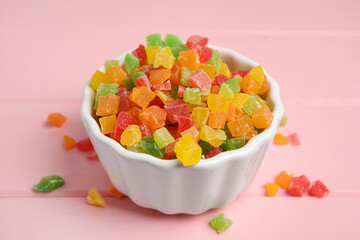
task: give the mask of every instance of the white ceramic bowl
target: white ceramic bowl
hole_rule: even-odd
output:
[[[280,99],[278,84],[266,73],[270,87],[270,91],[267,99],[273,111],[274,118],[271,127],[253,138],[243,147],[236,150],[224,152],[212,158],[203,160],[195,166],[183,167],[178,160],[161,160],[147,154],[131,152],[125,149],[117,142],[101,133],[99,126],[93,116],[93,104],[95,94],[87,82],[83,91],[83,101],[81,109],[82,120],[101,162],[114,186],[139,206],[155,209],[167,214],[176,214],[180,213],[193,214],[199,214],[210,209],[224,206],[232,202],[240,193],[246,189],[253,179],[264,157],[270,146],[283,113],[283,105]],[[230,70],[249,70],[259,64],[243,56],[232,50],[220,47],[210,46],[219,51],[221,59],[228,64]],[[117,58],[122,64],[126,53]],[[104,65],[98,69],[104,71]]]

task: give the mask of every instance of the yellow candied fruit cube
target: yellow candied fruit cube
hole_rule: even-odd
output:
[[[207,101],[208,108],[212,111],[220,111],[227,112],[228,110],[228,103],[229,99],[226,97],[218,94],[214,94],[210,93],[208,96]]]
[[[161,99],[161,100],[165,105],[173,101],[174,100],[171,96],[169,92],[170,91],[161,90],[157,90],[153,92]]]
[[[201,69],[204,70],[207,75],[208,75],[211,80],[213,80],[215,76],[215,67],[214,65],[206,64],[200,64],[199,68],[197,69]]]
[[[253,79],[257,81],[260,85],[264,82],[265,78],[265,75],[263,70],[261,66],[262,65],[258,65],[258,66],[252,69],[248,74],[249,75],[251,75]]]
[[[123,145],[129,146],[133,146],[139,143],[141,139],[141,133],[140,129],[138,125],[129,125],[124,131],[121,136],[120,143]]]
[[[234,103],[236,104],[236,108],[242,108],[244,105],[248,100],[250,96],[248,94],[242,93],[235,93],[233,99],[229,99],[229,101]]]
[[[172,52],[171,51],[170,47],[166,47],[160,50],[162,51],[160,52],[167,53],[173,56]]]
[[[195,108],[194,108],[190,116],[190,117],[194,122],[195,123],[199,123],[197,124],[202,125],[206,124],[209,116],[209,109],[206,107],[197,107]]]
[[[218,61],[218,62],[220,65],[220,69],[217,73],[217,75],[223,74],[224,75],[228,78],[230,79],[231,77],[231,73],[228,67],[225,63],[224,64],[220,58]]]
[[[265,187],[267,191],[267,196],[272,197],[276,195],[278,191],[278,185],[276,183],[268,182],[265,185]]]
[[[227,138],[225,132],[222,130],[215,130],[212,128],[206,125],[203,125],[200,131],[200,139],[209,143],[214,147],[219,147],[226,138]]]
[[[90,87],[96,91],[101,83],[107,84],[108,83],[109,83],[108,79],[105,73],[102,72],[98,70],[92,75],[90,82]]]
[[[188,104],[190,114],[196,107],[207,107],[207,104],[204,102],[199,103],[201,104]]]
[[[236,78],[238,82],[239,86],[241,86],[241,83],[243,79],[240,75],[235,75],[234,78]]]
[[[99,118],[99,120],[101,128],[101,132],[104,134],[114,133],[116,125],[117,119],[115,114],[110,116]]]
[[[182,166],[188,166],[196,164],[200,161],[202,152],[201,148],[193,139],[192,134],[188,133],[181,137],[181,138],[175,145],[174,150],[176,154],[177,159],[184,165]]]
[[[153,64],[156,58],[157,53],[161,51],[161,47],[159,46],[146,46],[145,49],[147,56],[147,63],[149,64]]]
[[[89,204],[96,206],[103,207],[105,207],[105,202],[101,195],[99,193],[95,188],[89,189],[87,199]]]
[[[171,69],[175,61],[175,57],[171,54],[169,54],[165,52],[158,52],[156,55],[156,57],[154,63],[154,67],[157,68],[160,66],[162,66],[168,69]]]

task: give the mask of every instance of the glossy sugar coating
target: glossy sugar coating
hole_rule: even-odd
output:
[[[181,71],[180,83],[184,86],[190,87],[190,85],[189,78],[196,72],[194,71],[193,71],[185,67],[181,67],[180,73]]]
[[[179,45],[174,47],[170,47],[171,51],[174,56],[174,57],[178,59],[179,53],[182,51],[186,51],[187,49],[184,44],[179,44]]]
[[[211,89],[211,85],[210,85],[202,91],[200,91],[200,95],[203,96],[208,96],[210,93]]]
[[[138,77],[135,81],[135,82],[136,87],[142,87],[142,86],[146,87],[151,90],[151,86],[148,78],[145,74],[144,76]]]
[[[140,71],[133,73],[131,77],[131,78],[135,80],[139,78],[139,77],[146,76],[146,75],[143,71]]]
[[[250,96],[243,106],[242,107],[242,108],[246,114],[250,115],[248,116],[253,116],[253,115],[257,109],[261,108],[262,106],[256,99],[254,96]]]
[[[96,91],[101,83],[107,84],[108,82],[109,84],[106,74],[98,70],[92,75],[90,82],[90,87],[94,90]]]
[[[235,111],[235,120],[239,120],[243,115],[244,113],[242,109],[240,108],[236,108]]]
[[[231,78],[233,79],[230,79],[224,82],[224,84],[227,84],[233,92],[234,93],[239,93],[240,91],[240,86],[237,79],[235,78]]]
[[[212,85],[216,85],[220,86],[220,85],[228,80],[230,80],[223,74],[218,74],[220,75],[216,75],[213,80],[212,83]]]
[[[253,121],[255,127],[259,129],[266,129],[270,127],[272,123],[273,119],[273,115],[267,105],[263,105],[262,107],[257,109],[254,113],[252,117],[252,121]]]
[[[199,104],[201,101],[201,97],[199,88],[187,88],[184,93],[184,95],[183,100],[188,103],[193,104]]]
[[[116,125],[114,133],[114,139],[120,140],[121,135],[126,128],[130,125],[135,125],[137,122],[129,113],[125,112],[119,112],[117,119]]]
[[[215,75],[215,66],[208,64],[200,64],[199,67],[199,69],[201,69],[207,74],[210,79],[214,79]]]
[[[200,63],[205,63],[203,64],[209,63],[207,62],[211,59],[213,52],[214,51],[210,48],[206,47],[199,49],[196,51],[199,53]]]
[[[259,95],[266,96],[266,95],[268,92],[270,88],[270,86],[266,79],[266,75],[265,77],[265,81],[261,84],[261,87],[258,93]]]
[[[37,191],[48,192],[53,191],[61,187],[65,184],[65,180],[59,176],[54,174],[55,175],[48,176],[41,178],[41,179],[38,184],[33,185],[33,188]]]
[[[220,55],[218,51],[214,49],[212,49],[213,51],[212,56],[208,62],[208,64],[213,65],[215,68],[215,72],[219,72],[219,71],[221,67],[219,63],[219,55]]]
[[[200,147],[193,139],[192,135],[189,133],[181,137],[181,138],[175,145],[174,150],[176,154],[177,159],[184,165],[182,166],[190,166],[196,164],[200,161],[202,152]]]
[[[195,50],[189,50],[185,51],[181,51],[179,54],[178,61],[180,62],[181,66],[185,67],[191,70],[196,71],[200,64],[199,55]]]
[[[139,68],[140,64],[140,62],[138,58],[132,54],[131,53],[127,53],[125,57],[125,67],[126,71],[128,74],[132,74],[135,69]]]
[[[276,183],[268,182],[265,185],[265,187],[267,192],[267,196],[272,197],[276,195],[278,191],[278,185]]]
[[[98,106],[96,111],[96,115],[99,116],[107,116],[115,114],[117,114],[119,109],[120,101],[120,97],[116,95],[112,94],[109,94],[105,96],[99,96],[98,101]]]
[[[119,85],[122,85],[122,80],[129,77],[128,76],[127,74],[120,66],[116,65],[112,65],[114,66],[110,66],[106,72],[106,76],[108,80],[108,83],[115,83]]]
[[[142,147],[140,143],[136,144],[132,146],[127,146],[127,150],[134,152],[141,153],[147,153]]]
[[[211,111],[222,111],[227,112],[228,110],[228,101],[229,101],[227,97],[219,95],[220,94],[209,94],[207,99],[207,103],[208,107]]]
[[[142,137],[146,136],[150,136],[153,135],[149,128],[144,124],[143,123],[139,125],[140,130],[142,134]]]
[[[107,59],[106,61],[105,59],[105,63],[104,66],[106,70],[106,72],[107,72],[110,66],[119,66],[119,60],[113,59]]]
[[[228,113],[227,112],[223,112],[211,111],[210,110],[209,117],[207,125],[212,128],[216,129],[220,129],[224,128],[226,119]]]
[[[287,189],[289,186],[291,179],[292,178],[294,174],[287,174],[286,171],[281,171],[277,177],[275,181],[276,183],[277,184],[283,188],[283,189]]]
[[[199,103],[201,104],[188,104],[189,107],[189,111],[190,113],[194,111],[192,110],[195,109],[197,107],[203,107],[207,108],[207,104],[203,102]]]
[[[287,187],[287,192],[291,195],[293,196],[300,197],[305,193],[306,193],[310,185],[310,181],[308,179],[305,175],[303,175],[296,177],[292,177],[288,188]]]
[[[260,97],[260,96],[256,94],[252,96],[254,97],[256,101],[258,101],[259,104],[263,106],[263,105],[267,105],[267,102]]]
[[[117,91],[117,88],[119,85],[115,83],[109,84],[107,84],[101,83],[98,88],[96,93],[95,100],[94,108],[96,111],[98,104],[98,98],[101,96],[105,96],[109,94],[111,94],[115,95]]]
[[[226,121],[234,121],[235,119],[236,108],[236,104],[233,102],[229,102],[228,113],[227,111]]]
[[[135,120],[136,118],[136,121],[140,122],[138,115],[140,114],[141,111],[142,113],[142,108],[137,106],[134,106],[130,108],[125,112],[128,112]]]
[[[186,117],[188,118],[190,117],[189,108],[187,103],[180,99],[177,99],[165,105],[164,108],[167,113],[167,117],[172,123],[177,122],[177,117],[180,116]]]
[[[253,79],[257,81],[260,85],[264,82],[265,78],[265,75],[263,70],[261,66],[262,65],[258,65],[258,66],[254,68],[249,71],[248,75],[251,75]]]
[[[153,92],[149,89],[148,88],[143,86],[144,87],[135,87],[129,97],[130,100],[135,103],[139,106],[143,108],[146,108],[149,104],[155,97],[156,96],[154,92]]]
[[[185,136],[183,135],[190,133],[192,135],[193,139],[195,142],[199,142],[200,140],[200,136],[199,132],[195,126],[192,126],[192,127],[182,132],[181,131],[181,136]]]
[[[176,118],[178,123],[177,132],[177,137],[180,137],[182,132],[194,126],[194,123],[192,119],[188,117],[182,116],[177,116]]]
[[[117,120],[115,115],[116,114],[105,117],[99,118],[100,128],[101,126],[101,132],[104,134],[114,133],[116,125]]]
[[[165,126],[166,114],[167,116],[166,111],[155,105],[144,109],[139,115],[139,117],[140,121],[146,125],[151,131],[154,131],[159,128]]]
[[[105,202],[101,195],[99,193],[95,188],[93,188],[88,191],[87,199],[89,204],[92,205],[101,207],[105,207]]]
[[[242,137],[236,138],[228,138],[224,141],[222,145],[226,150],[226,151],[235,150],[240,148],[244,146],[245,144],[245,138],[243,135]]]
[[[154,64],[156,57],[157,53],[161,51],[161,47],[159,46],[146,46],[145,49],[147,57],[147,63],[150,64]]]
[[[212,80],[209,77],[205,72],[204,70],[200,69],[201,70],[197,70],[194,74],[190,76],[189,81],[191,88],[199,88],[201,92],[211,85]]]
[[[192,111],[190,117],[193,121],[201,126],[202,125],[206,124],[208,120],[209,114],[209,109],[206,107],[195,107]]]
[[[149,46],[162,46],[163,44],[161,37],[161,35],[159,34],[151,34],[146,37],[146,45]]]
[[[49,123],[55,126],[59,127],[63,125],[67,119],[66,116],[65,116],[60,113],[52,113],[50,114],[49,114],[47,119]]]
[[[185,46],[190,49],[195,49],[195,50],[203,48],[207,45],[208,41],[208,38],[197,35],[193,35],[188,38],[186,43]]]
[[[223,74],[224,75],[229,79],[230,77],[231,79],[231,73],[227,65],[228,64],[223,63],[221,59],[219,59],[218,62],[220,66],[220,68],[218,72],[217,71],[217,75]]]
[[[226,135],[224,131],[220,130],[215,130],[212,128],[206,125],[204,125],[201,127],[200,134],[200,139],[209,143],[214,147],[219,147],[226,138]]]
[[[171,157],[176,155],[175,150],[174,152],[175,145],[180,139],[181,138],[177,138],[176,140],[166,146],[165,151],[165,153],[167,157]]]
[[[73,138],[66,135],[64,135],[63,138],[63,145],[65,149],[65,150],[69,150],[75,147],[76,146],[76,142]]]
[[[163,68],[159,68],[161,69],[154,69],[150,71],[149,80],[152,85],[160,85],[164,84],[164,82],[170,78],[171,73],[171,69]]]
[[[244,136],[247,141],[258,133],[254,130],[254,127],[251,119],[249,116],[245,115],[246,116],[242,116],[239,120],[232,121],[227,123],[227,125],[230,131],[232,137],[236,138],[239,137]]]
[[[242,108],[246,102],[247,102],[250,97],[249,95],[242,93],[235,93],[234,96],[234,98],[228,100],[236,104],[236,108]]]
[[[132,146],[139,143],[139,142],[141,138],[141,132],[138,125],[129,125],[124,131],[121,135],[120,142],[123,145],[128,146]]]
[[[141,147],[149,154],[155,157],[159,158],[163,158],[165,153],[165,148],[159,149],[159,148],[156,143],[154,139],[154,136],[149,136],[147,137],[142,137],[140,141]]]
[[[170,75],[169,79],[172,85],[179,85],[181,84],[180,80],[181,76],[181,66],[177,63],[172,66]]]
[[[234,94],[231,88],[226,84],[221,84],[220,90],[218,94],[222,96],[224,96],[230,99],[232,99],[234,98]],[[230,101],[232,100],[228,100]]]
[[[154,63],[154,67],[157,68],[161,66],[165,67],[166,68],[171,69],[175,61],[175,57],[173,56],[171,52],[169,53],[171,54],[164,52],[158,52],[156,55],[156,57]],[[171,50],[168,47],[169,51]]]
[[[175,100],[171,97],[171,96],[169,92],[169,91],[156,90],[153,92],[157,95],[156,96],[160,98],[163,103],[164,105],[165,103],[165,105],[170,103]]]
[[[175,35],[171,34],[167,34],[164,41],[165,45],[169,47],[175,47],[182,44],[184,43]]]
[[[141,44],[139,44],[138,48],[132,51],[132,54],[138,58],[140,62],[140,65],[143,64],[146,59],[146,54],[145,47]]]
[[[160,150],[161,149],[165,147],[169,144],[176,140],[173,137],[165,127],[163,127],[158,129],[157,129],[154,134],[154,139],[156,143]]]
[[[322,198],[327,196],[330,192],[327,187],[326,187],[322,181],[318,180],[316,180],[312,185],[309,191],[310,195],[318,198]]]
[[[135,106],[135,103],[131,102],[129,98],[129,97],[131,93],[130,91],[125,91],[119,94],[120,100],[119,112],[128,110],[130,108],[133,106]]]
[[[165,90],[170,91],[172,89],[171,86],[171,82],[168,80],[163,83],[165,84],[159,85],[153,85],[152,88],[153,91],[158,90]]]
[[[289,143],[289,141],[283,134],[279,133],[277,133],[276,135],[275,133],[274,140],[274,144],[279,145],[285,145]]]
[[[217,233],[221,233],[223,232],[231,226],[233,222],[232,221],[232,220],[228,218],[222,213],[211,219],[210,224],[213,229],[217,231]]]
[[[241,82],[240,86],[242,90],[243,91],[247,94],[251,95],[255,94],[258,94],[261,88],[261,84],[257,81],[250,75],[249,74],[245,76]]]

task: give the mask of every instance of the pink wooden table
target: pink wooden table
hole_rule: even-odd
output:
[[[140,4],[134,1],[20,1],[2,0],[0,4],[0,121],[2,128],[0,142],[0,239],[152,239],[287,239],[360,239],[360,177],[359,173],[360,99],[359,95],[360,57],[360,2],[352,0],[316,1],[307,0],[296,3],[289,1],[223,1],[215,3],[185,0],[168,6],[169,1],[147,1]],[[113,58],[145,41],[146,34],[155,33],[176,33],[184,40],[191,34],[208,35],[211,44],[229,47],[261,63],[279,83],[289,125],[278,130],[284,134],[297,132],[302,146],[272,146],[250,187],[231,204],[223,208],[211,210],[198,216],[180,215],[170,216],[136,206],[128,198],[120,200],[106,197],[107,208],[90,207],[86,201],[87,190],[95,186],[105,197],[111,182],[98,161],[90,161],[76,150],[64,151],[61,143],[62,135],[67,134],[79,140],[87,136],[80,120],[81,88],[105,59]],[[322,179],[332,191],[328,197],[320,200],[309,196],[298,198],[291,197],[282,191],[274,198],[265,197],[264,182],[273,180],[277,173],[284,169],[297,175],[306,174],[311,180]],[[42,177],[56,173],[68,181],[64,187],[51,193],[37,193],[32,191],[32,185]],[[222,212],[233,220],[233,226],[219,236],[208,225],[209,219]],[[69,119],[62,128],[49,127],[45,121],[49,113],[57,111],[65,114]]]

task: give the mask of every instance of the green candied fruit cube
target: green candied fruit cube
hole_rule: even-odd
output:
[[[164,41],[165,45],[169,47],[175,47],[181,44],[183,44],[183,43],[180,38],[179,38],[175,35],[171,34],[167,34]]]
[[[195,72],[196,71],[193,71],[185,67],[181,67],[181,76],[180,81],[182,85],[188,87],[190,86],[189,79]]]
[[[226,133],[230,131],[227,124],[228,124],[228,121],[226,121],[225,124],[223,131]]]
[[[130,91],[132,91],[135,86],[136,88],[136,84],[135,79],[129,78],[124,79],[122,80],[122,84]]]
[[[211,85],[210,84],[207,88],[202,91],[200,91],[200,95],[207,96],[210,94],[211,89]]]
[[[221,84],[221,86],[220,90],[218,94],[226,97],[231,99],[234,98],[234,94],[232,90],[229,86],[230,85],[225,84]]]
[[[263,106],[256,100],[256,99],[253,95],[249,97],[249,98],[243,106],[242,108],[246,114],[249,114],[247,115],[252,116],[257,109]]]
[[[258,95],[253,95],[254,97],[262,106],[267,104],[268,103],[264,100]]]
[[[128,74],[131,74],[134,70],[138,68],[140,64],[139,60],[136,56],[131,53],[127,53],[125,57],[125,68]]]
[[[210,222],[211,227],[217,231],[217,233],[221,233],[230,227],[232,224],[233,223],[231,219],[228,218],[222,213],[213,218]]]
[[[280,126],[284,126],[287,125],[288,120],[287,116],[284,115],[281,120],[280,125]]]
[[[240,91],[240,87],[237,79],[235,78],[231,78],[233,79],[230,79],[224,82],[224,83],[228,85],[233,92],[234,93],[239,93]]]
[[[117,60],[106,60],[104,65],[106,70],[107,71],[109,67],[115,65],[119,65],[119,61]]]
[[[136,80],[136,79],[145,75],[145,73],[141,71],[134,73],[131,78],[131,79]]]
[[[170,96],[174,99],[178,99],[179,97],[177,96],[178,94],[179,85],[174,85],[170,91]]]
[[[201,97],[199,88],[187,88],[184,93],[184,95],[183,100],[188,103],[193,104],[200,104],[201,100]]]
[[[218,62],[219,58],[219,54],[220,55],[218,51],[214,49],[211,50],[213,50],[213,54],[211,58],[208,62],[208,64],[210,64],[214,66],[215,66],[215,71],[217,72],[219,71],[221,66],[220,65]]]
[[[39,191],[43,191],[47,192],[52,191],[63,186],[65,184],[65,180],[59,176],[55,175],[50,175],[52,176],[43,177],[38,184],[34,185],[33,186],[35,190]]]
[[[165,153],[165,148],[159,149],[154,139],[154,136],[144,136],[146,137],[142,137],[140,141],[141,146],[146,152],[147,153],[155,157],[159,158],[163,158]]]
[[[259,134],[265,130],[266,129],[258,129],[255,127],[254,126],[254,130]]]
[[[202,155],[206,155],[212,148],[212,145],[209,143],[202,140],[201,139],[198,143],[202,150]]]
[[[154,136],[154,139],[157,145],[160,149],[165,148],[166,146],[176,140],[173,137],[165,127],[163,127],[161,128],[156,130],[153,136]]]
[[[159,34],[151,34],[147,36],[146,41],[146,45],[149,46],[163,46],[163,41],[161,39],[161,35]]]
[[[127,146],[127,150],[138,153],[146,153],[146,151],[142,148],[140,143],[138,144],[136,144],[132,146]]]
[[[175,58],[177,59],[179,55],[179,52],[184,51],[188,50],[187,49],[184,44],[180,44],[180,45],[174,47],[170,47],[170,49]]]
[[[224,141],[226,141],[224,145],[224,147],[226,150],[227,151],[238,149],[244,146],[245,144],[245,136],[242,136],[238,138],[229,138]]]
[[[119,85],[115,83],[109,84],[107,84],[101,83],[98,88],[96,93],[95,100],[94,108],[95,110],[97,109],[98,101],[98,97],[103,96],[105,96],[109,94],[113,94],[115,95],[117,91],[117,88]]]

